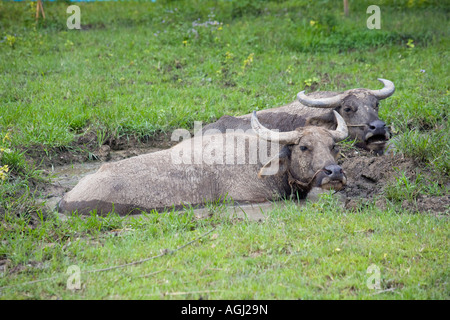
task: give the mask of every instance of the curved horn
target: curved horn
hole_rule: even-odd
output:
[[[339,113],[333,110],[337,122],[337,126],[336,130],[329,130],[329,131],[333,138],[336,142],[343,140],[348,136],[348,129],[345,121]]]
[[[383,83],[384,84],[384,88],[379,90],[370,90],[373,95],[379,100],[384,99],[390,96],[394,93],[395,89],[394,83],[392,81],[384,79],[378,78],[377,80]]]
[[[302,91],[297,94],[297,97],[300,103],[309,107],[326,108],[333,108],[339,106],[341,102],[343,97],[342,94],[338,94],[332,97],[324,98],[316,98],[308,97],[305,93],[305,91]]]
[[[300,131],[279,132],[273,131],[263,126],[258,120],[256,114],[254,110],[251,119],[251,126],[256,135],[268,141],[277,142],[281,144],[297,144],[299,141],[302,135]]]

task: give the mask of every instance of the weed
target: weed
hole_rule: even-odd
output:
[[[421,192],[421,178],[420,174],[416,177],[415,181],[410,181],[410,178],[407,177],[405,172],[401,172],[400,175],[395,177],[395,182],[388,185],[384,188],[385,195],[387,199],[397,201],[409,200],[413,202]]]

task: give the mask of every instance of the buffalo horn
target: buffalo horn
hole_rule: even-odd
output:
[[[325,108],[333,108],[339,106],[343,98],[342,94],[338,94],[334,96],[325,98],[314,98],[310,97],[305,94],[305,91],[300,91],[297,95],[299,102],[306,106],[310,107]]]
[[[303,134],[299,131],[279,132],[273,131],[263,126],[258,120],[256,114],[254,110],[251,119],[251,124],[252,128],[256,135],[267,141],[277,142],[281,144],[297,144]]]
[[[345,121],[339,113],[333,110],[337,122],[337,126],[336,130],[329,130],[329,131],[333,138],[336,142],[345,139],[348,135],[348,129]]]
[[[379,90],[371,90],[371,92],[378,100],[384,99],[390,96],[394,93],[395,89],[394,83],[392,81],[384,79],[378,78],[378,80],[384,84],[384,88]]]

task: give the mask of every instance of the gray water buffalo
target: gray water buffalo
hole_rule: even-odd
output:
[[[269,201],[294,195],[304,198],[313,187],[340,190],[346,183],[346,177],[341,167],[336,164],[337,150],[334,143],[347,137],[348,131],[345,122],[339,114],[335,113],[338,125],[335,131],[313,126],[304,127],[288,132],[278,132],[267,129],[259,122],[254,112],[251,120],[252,130],[223,134],[200,135],[190,139],[186,139],[170,149],[143,155],[104,165],[95,173],[85,177],[59,202],[59,211],[66,212],[76,211],[84,215],[95,209],[100,214],[105,214],[113,210],[120,215],[155,209],[160,210],[200,205],[220,199],[229,198],[238,203]]]
[[[296,128],[311,125],[320,126],[333,130],[336,126],[335,117],[331,111],[335,110],[343,117],[348,127],[350,140],[356,139],[356,146],[368,150],[381,154],[385,148],[386,144],[390,137],[385,122],[379,119],[378,114],[379,101],[392,95],[396,89],[392,81],[381,79],[377,79],[384,84],[384,88],[378,90],[362,89],[353,89],[342,92],[332,92],[328,91],[314,92],[306,95],[304,91],[297,94],[298,100],[280,107],[258,111],[258,118],[269,128],[275,128],[283,132],[292,130]],[[250,126],[251,114],[235,117],[225,115],[217,121],[204,127],[202,132],[207,132],[213,128],[225,133],[227,129],[240,129],[247,130]]]

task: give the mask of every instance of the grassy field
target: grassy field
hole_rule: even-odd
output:
[[[449,241],[448,212],[417,212],[401,207],[404,200],[415,201],[422,196],[448,196],[450,166],[449,101],[449,6],[439,1],[351,1],[350,17],[344,17],[341,2],[329,1],[163,1],[149,2],[80,3],[82,31],[66,28],[67,2],[45,3],[46,20],[36,23],[34,18],[35,2],[0,2],[0,299],[186,299],[449,299]],[[388,200],[384,208],[376,207],[376,199],[354,211],[344,210],[333,196],[326,194],[316,202],[308,202],[301,208],[290,202],[277,206],[262,223],[226,216],[222,204],[211,205],[212,218],[196,219],[191,208],[182,215],[149,213],[143,216],[122,218],[115,215],[61,218],[39,205],[40,192],[49,182],[48,169],[61,163],[61,154],[78,155],[63,162],[88,161],[103,143],[115,141],[139,141],[145,144],[177,128],[193,128],[194,121],[212,122],[225,114],[236,115],[290,103],[300,90],[344,90],[357,87],[380,88],[377,78],[389,79],[397,85],[395,95],[381,102],[380,117],[390,125],[398,153],[414,161],[427,176],[409,177],[400,171],[382,195]],[[381,9],[381,30],[368,30],[366,7],[377,3]],[[74,265],[81,269],[81,290],[67,290],[67,268]],[[374,264],[380,269],[380,289],[369,289],[367,268]],[[147,262],[106,271],[100,269],[122,265],[157,255]],[[93,137],[88,144],[83,137]]]

